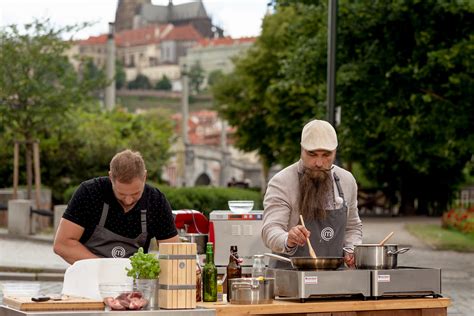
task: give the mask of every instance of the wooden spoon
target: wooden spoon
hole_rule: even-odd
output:
[[[378,245],[379,246],[383,246],[388,240],[389,239],[391,238],[394,233],[395,232],[392,232],[388,234]]]
[[[316,254],[313,248],[309,239],[310,238],[306,238],[309,248],[309,253],[312,258],[317,258]],[[302,215],[300,215],[300,219],[303,226],[304,227],[306,228],[304,222]]]

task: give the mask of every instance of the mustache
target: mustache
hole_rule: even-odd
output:
[[[304,172],[309,171],[324,171],[328,172],[332,170],[335,167],[333,166],[332,166],[328,168],[320,167],[314,167],[308,168],[310,167],[304,167],[303,170]]]
[[[331,169],[323,168],[304,168],[303,171],[303,177],[306,177],[313,180],[319,180],[331,177]]]

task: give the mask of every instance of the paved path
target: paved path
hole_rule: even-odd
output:
[[[442,295],[452,299],[452,306],[448,308],[448,314],[458,316],[471,316],[474,304],[474,253],[461,253],[450,251],[436,251],[408,233],[404,228],[406,223],[427,223],[440,224],[440,218],[416,217],[367,217],[363,219],[364,243],[376,243],[383,239],[390,231],[396,232],[389,242],[405,246],[410,246],[411,250],[398,256],[398,265],[403,266],[434,267],[442,269]],[[52,236],[40,237],[36,236],[28,239],[13,239],[7,236],[5,230],[0,230],[0,267],[20,267],[41,269],[42,268],[64,270],[69,265],[53,253],[51,245]],[[62,284],[58,282],[42,282],[42,286],[45,292],[59,292]]]

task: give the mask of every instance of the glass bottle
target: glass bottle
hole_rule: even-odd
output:
[[[231,302],[231,285],[230,280],[236,278],[241,278],[242,276],[242,270],[240,264],[240,259],[238,256],[237,249],[237,245],[236,247],[235,245],[230,247],[230,251],[229,262],[228,264],[226,274],[227,272],[227,287],[226,291],[227,297],[228,302]]]
[[[252,276],[252,278],[265,277],[265,267],[264,256],[262,255],[258,255],[258,254],[253,256]]]
[[[203,302],[217,302],[217,269],[214,262],[213,243],[208,241],[206,249],[206,262],[203,268],[202,274],[203,286]]]

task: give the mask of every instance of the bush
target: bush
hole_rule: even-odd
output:
[[[263,209],[262,198],[259,192],[256,192],[252,190],[236,188],[204,187],[175,188],[166,186],[159,186],[159,188],[166,196],[171,205],[172,209],[193,209],[202,212],[205,216],[209,218],[209,213],[214,210],[228,210],[228,206],[227,202],[230,200],[254,200],[254,209]]]
[[[186,209],[192,209],[200,211],[209,219],[209,213],[214,210],[228,210],[228,206],[227,202],[230,200],[254,200],[254,209],[259,210],[263,209],[262,197],[261,197],[260,193],[250,189],[230,188],[208,187],[196,187],[178,188],[161,185],[156,185],[150,182],[149,184],[159,188],[160,191],[164,193],[167,199],[170,203],[173,210]],[[64,197],[65,205],[69,201],[78,185],[74,185],[69,187],[64,193]]]
[[[128,83],[128,89],[149,89],[151,88],[151,84],[149,79],[147,76],[140,74],[138,74],[136,78]]]
[[[168,91],[172,89],[172,84],[169,78],[165,75],[163,75],[161,80],[158,81],[155,85],[155,89],[158,90],[164,90]]]
[[[444,213],[442,217],[442,227],[454,229],[462,232],[468,234],[474,234],[474,205],[469,207],[457,207],[453,208],[447,212]]]
[[[78,185],[72,185],[74,186],[69,186],[64,192],[62,196],[62,204],[66,204],[69,202],[77,188],[80,186]]]

